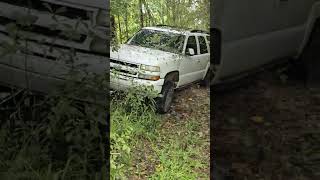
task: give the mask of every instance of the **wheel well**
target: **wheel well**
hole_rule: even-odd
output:
[[[167,73],[164,79],[166,80],[164,81],[173,81],[176,85],[178,83],[179,79],[179,72],[178,71],[175,71]]]

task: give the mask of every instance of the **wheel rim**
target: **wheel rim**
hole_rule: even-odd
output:
[[[164,110],[167,111],[169,110],[173,97],[173,88],[170,88],[167,93],[167,96],[165,102]]]

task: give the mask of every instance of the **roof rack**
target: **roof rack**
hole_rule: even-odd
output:
[[[161,24],[158,25],[154,25],[157,27],[164,27],[169,28],[173,30],[181,31],[185,31],[189,29],[181,27],[167,25]]]
[[[192,33],[202,33],[209,34],[209,32],[204,30],[196,29],[185,28],[173,26],[168,25],[164,24],[158,24],[154,26],[159,27],[168,27],[173,29],[182,30],[188,30]]]
[[[199,33],[204,33],[208,34],[210,33],[204,30],[194,29],[189,32],[196,33],[196,32]]]
[[[173,29],[174,26],[167,25],[163,24],[154,25],[157,27],[164,27],[162,26],[167,27],[172,27]]]

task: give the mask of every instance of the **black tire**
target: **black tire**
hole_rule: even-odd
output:
[[[174,93],[174,89],[175,85],[174,82],[170,81],[166,81],[164,85],[161,93],[163,96],[159,98],[158,97],[156,101],[157,103],[156,109],[158,113],[163,114],[167,113],[170,109],[172,102]]]

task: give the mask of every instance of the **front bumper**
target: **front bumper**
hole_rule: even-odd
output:
[[[160,79],[156,81],[147,80],[135,78],[130,77],[130,78],[120,75],[116,77],[110,77],[110,88],[114,90],[123,90],[127,89],[131,87],[142,85],[149,86],[153,86],[154,90],[160,94],[164,83],[164,79]]]

